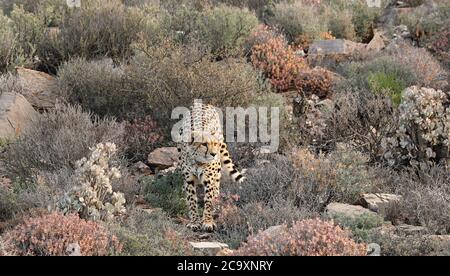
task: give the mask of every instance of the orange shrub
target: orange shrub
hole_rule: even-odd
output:
[[[304,59],[296,55],[293,49],[289,46],[287,44],[282,37],[275,37],[262,44],[255,45],[252,50],[251,61],[254,67],[265,72],[266,77],[270,79],[272,85],[279,91],[286,91],[293,87],[295,79],[301,70],[307,68],[307,65]]]
[[[320,99],[329,98],[333,88],[334,78],[333,74],[329,71],[322,68],[316,68],[309,70],[301,71],[297,77],[295,81],[295,87],[302,95],[309,96],[313,94],[319,97]]]
[[[335,225],[331,222],[323,221],[319,219],[309,219],[296,222],[291,228],[284,225],[269,232],[261,232],[255,236],[249,238],[248,242],[233,253],[233,255],[240,256],[362,256],[366,255],[366,246],[363,244],[358,244],[349,237],[347,231],[342,230],[339,226]]]
[[[93,256],[106,255],[120,253],[122,247],[117,238],[109,233],[101,226],[94,222],[80,219],[78,215],[72,214],[65,216],[60,213],[55,212],[38,217],[26,219],[24,222],[5,234],[3,238],[5,246],[5,250],[8,255],[47,256],[54,256],[67,255],[67,250],[70,244],[78,243],[81,255],[86,256]]]

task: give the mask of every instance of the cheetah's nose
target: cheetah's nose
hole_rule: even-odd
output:
[[[216,155],[216,153],[210,153],[211,156],[215,157]]]

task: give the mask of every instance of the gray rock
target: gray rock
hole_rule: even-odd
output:
[[[371,243],[367,245],[367,255],[370,256],[381,256],[381,249],[380,245],[379,245],[375,243]]]
[[[197,251],[198,251],[206,255],[211,256],[215,256],[220,252],[225,249],[228,249],[228,245],[223,243],[217,242],[190,242],[190,244],[196,252]]]
[[[349,55],[353,54],[356,50],[362,50],[365,48],[365,44],[355,42],[343,39],[334,39],[332,40],[318,40],[314,41],[312,45],[310,46],[308,54],[311,55]]]
[[[0,139],[12,139],[20,135],[30,124],[31,120],[35,118],[38,114],[33,108],[30,103],[26,100],[24,96],[16,93],[2,93],[0,96]]]

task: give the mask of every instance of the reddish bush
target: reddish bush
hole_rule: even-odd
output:
[[[269,40],[265,43],[253,46],[251,61],[254,67],[264,72],[267,78],[269,78],[273,86],[280,91],[286,91],[294,86],[294,82],[296,77],[302,69],[307,68],[307,65],[303,58],[296,55],[293,49],[289,46],[287,44],[282,37],[277,37]]]
[[[73,244],[77,243],[79,247],[81,255],[86,256],[94,255],[95,256],[119,253],[123,249],[116,237],[110,234],[101,226],[95,222],[82,220],[76,214],[65,215],[56,212],[38,217],[26,219],[24,222],[5,234],[3,238],[5,246],[5,250],[8,255],[49,256],[53,256],[68,255],[67,249]]]
[[[149,152],[150,152],[157,146],[157,142],[161,140],[162,136],[157,124],[149,115],[145,117],[133,119],[131,122],[126,122],[125,124],[124,143],[126,146],[125,154],[128,159],[133,162],[141,161],[145,160]]]
[[[270,231],[261,232],[255,236],[249,238],[248,242],[233,253],[233,255],[242,256],[310,256],[362,256],[366,255],[366,246],[363,244],[358,244],[348,237],[348,233],[332,223],[323,221],[319,219],[309,219],[296,222],[291,228],[284,225]]]
[[[313,94],[317,96],[321,99],[328,98],[332,91],[334,79],[333,73],[329,71],[322,68],[316,68],[309,70],[301,71],[297,77],[295,81],[295,87],[302,95],[309,96]]]

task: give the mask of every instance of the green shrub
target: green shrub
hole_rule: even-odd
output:
[[[418,82],[419,78],[414,75],[410,66],[396,62],[392,57],[384,55],[368,61],[352,62],[343,64],[343,74],[347,79],[342,83],[344,87],[348,87],[353,90],[370,91],[375,94],[379,94],[383,89],[387,88],[389,93],[397,101],[403,89]]]
[[[0,221],[6,221],[13,218],[19,211],[20,209],[20,204],[17,199],[17,196],[7,187],[2,184],[0,179]]]
[[[30,127],[13,143],[9,145],[6,152],[5,163],[8,175],[13,179],[28,180],[37,180],[37,177],[42,171],[54,173],[62,169],[74,169],[76,161],[88,155],[89,151],[89,147],[101,142],[115,142],[120,145],[122,134],[122,128],[113,120],[106,119],[102,120],[88,113],[83,113],[80,107],[62,106],[57,106],[55,110],[43,114],[37,117]]]
[[[372,73],[368,75],[368,83],[371,91],[378,94],[385,93],[391,96],[392,102],[397,106],[399,105],[402,99],[402,93],[406,86],[401,83],[394,74],[388,74],[381,72],[376,73]]]
[[[255,28],[258,22],[257,18],[246,10],[224,6],[219,6],[202,14],[198,20],[196,30],[200,42],[208,47],[214,56],[227,56],[241,54],[243,51],[243,46],[245,39],[249,36],[251,31]]]
[[[292,3],[284,2],[276,4],[273,10],[273,16],[268,19],[270,25],[278,28],[283,31],[287,39],[291,42],[295,41],[300,36],[305,36],[311,39],[319,38],[320,34],[327,31],[327,22],[319,15],[320,13],[318,7],[304,4],[303,1],[296,1]]]
[[[355,0],[351,8],[353,16],[352,17],[352,21],[355,28],[355,32],[359,42],[368,43],[372,39],[373,35],[373,31],[375,27],[376,20],[381,14],[383,10],[383,5],[381,8],[375,7],[368,7],[368,6],[365,0]]]
[[[79,104],[84,110],[92,112],[102,117],[109,116],[113,116],[121,119],[125,118],[132,113],[137,114],[145,114],[147,107],[146,96],[130,90],[127,86],[125,73],[122,67],[115,67],[111,60],[93,61],[87,61],[84,59],[74,59],[62,65],[58,73],[59,86],[65,97],[71,104]]]
[[[131,209],[126,219],[119,224],[110,224],[109,228],[118,238],[123,245],[123,249],[121,255],[130,256],[187,256],[196,254],[187,242],[182,235],[186,234],[183,226],[173,223],[169,217],[165,213],[158,211],[154,211],[149,214],[139,209]]]
[[[177,171],[168,174],[168,175],[157,178],[156,179],[148,178],[144,180],[145,190],[145,198],[149,203],[153,207],[157,208],[161,208],[171,216],[183,215],[187,215],[187,207],[184,194],[183,187],[183,178],[181,172]]]
[[[361,242],[370,243],[371,236],[372,232],[370,230],[377,227],[380,227],[384,222],[383,218],[376,214],[372,214],[368,213],[369,214],[364,214],[355,218],[348,217],[340,215],[341,216],[334,216],[333,219],[334,222],[344,228],[347,228],[352,231],[353,237],[356,241]]]
[[[10,19],[1,13],[0,14],[0,41],[3,41],[0,45],[0,72],[4,72],[14,66],[14,59],[17,42],[15,35],[12,30],[10,26]]]
[[[344,10],[342,11],[332,11],[328,20],[328,27],[327,25],[328,30],[335,38],[342,39],[352,40],[352,41],[356,40],[356,36],[355,27],[352,22],[353,18],[353,14],[348,10]]]
[[[247,107],[260,95],[265,92],[261,86],[259,75],[244,59],[226,59],[219,62],[213,62],[199,47],[191,45],[175,46],[165,43],[163,46],[146,48],[135,57],[129,68],[128,81],[136,93],[141,93],[148,96],[149,107],[152,117],[162,126],[169,126],[174,122],[170,120],[170,113],[174,107],[191,105],[194,99],[203,99],[205,103],[211,104],[220,108],[236,106]]]
[[[60,50],[63,54],[64,60],[75,56],[89,58],[102,57],[107,56],[119,61],[131,55],[131,45],[137,38],[138,33],[142,30],[144,17],[142,13],[137,9],[128,9],[122,4],[120,0],[93,0],[91,1],[82,1],[82,7],[79,9],[69,10],[64,16],[60,26],[61,31],[58,38],[61,40]]]

